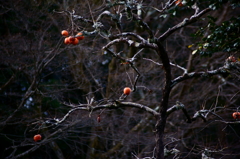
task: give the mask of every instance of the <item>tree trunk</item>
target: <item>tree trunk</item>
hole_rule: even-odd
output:
[[[163,136],[163,130],[160,129],[163,127],[164,127],[162,123],[161,119],[158,119],[156,126],[156,159],[163,159],[164,157],[164,151]]]
[[[166,101],[164,100],[161,102],[166,104],[162,105],[161,104],[160,114],[158,118],[157,117],[156,130],[156,154],[157,154],[156,158],[159,159],[164,159],[164,142],[163,144],[164,131],[167,117],[166,112],[167,109],[164,109],[168,107],[168,100]]]
[[[165,74],[165,84],[163,89],[163,93],[162,100],[160,106],[160,114],[157,118],[156,129],[156,141],[157,139],[156,146],[156,158],[159,159],[164,159],[164,147],[163,138],[164,132],[167,116],[166,112],[167,112],[169,97],[171,90],[171,68],[170,63],[167,52],[166,51],[160,42],[158,42],[158,55],[160,56]]]

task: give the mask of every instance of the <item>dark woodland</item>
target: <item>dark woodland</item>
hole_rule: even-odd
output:
[[[0,158],[9,159],[158,159],[240,159],[240,22],[240,0],[61,0],[8,0],[0,2],[0,143]]]

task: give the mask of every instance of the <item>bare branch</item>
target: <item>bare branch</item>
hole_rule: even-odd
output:
[[[217,122],[221,122],[227,124],[240,124],[240,121],[230,121],[218,120],[214,120]]]
[[[62,120],[59,121],[62,122],[70,115],[68,114],[72,113],[73,111],[80,110],[94,111],[107,108],[108,109],[118,109],[120,107],[132,107],[144,110],[149,113],[153,114],[155,116],[159,115],[159,113],[153,109],[147,106],[141,104],[130,102],[126,102],[114,101],[114,102],[102,105],[86,107],[87,106],[79,105],[81,106],[76,105],[76,108],[72,109],[66,114]],[[72,103],[71,105],[73,105]]]
[[[171,62],[170,61],[170,65],[178,68],[184,71],[184,74],[187,73],[187,69],[186,69],[183,67],[179,65],[175,64]],[[152,60],[153,59],[143,58],[145,60],[150,61],[157,65],[162,66],[164,65],[157,62]]]
[[[5,88],[14,81],[14,80],[16,76],[15,72],[4,85],[0,86],[0,91],[1,93],[4,89]]]
[[[129,35],[133,36],[141,41],[139,42],[137,42],[133,40],[129,40],[131,39],[120,37],[122,38],[115,39],[111,41],[106,45],[103,47],[103,51],[104,50],[109,47],[118,43],[127,43],[129,46],[139,48],[151,48],[155,50],[157,49],[157,45],[154,43],[150,43],[146,40],[140,36],[134,33],[123,33],[121,34],[116,35],[119,36],[129,36]]]
[[[177,100],[176,105],[173,106],[167,110],[167,114],[168,116],[172,113],[177,110],[180,110],[181,109],[186,117],[187,117],[187,123],[191,123],[192,120],[191,119],[185,107],[185,105],[178,101]]]
[[[210,77],[216,75],[225,75],[229,74],[229,70],[234,69],[238,69],[238,68],[240,64],[240,62],[230,62],[232,63],[226,62],[224,66],[214,70],[210,71],[195,72],[183,74],[183,75],[178,77],[173,80],[172,79],[172,83],[171,87],[173,87],[180,82],[191,78],[200,77]]]
[[[136,38],[142,42],[143,43],[147,43],[147,42],[144,38],[137,34],[132,32],[123,32],[123,33],[110,36],[112,37],[110,38],[115,38],[124,37],[131,36]]]
[[[196,11],[194,15],[189,18],[191,19],[186,18],[180,23],[171,28],[170,28],[158,38],[158,41],[163,41],[169,36],[177,30],[183,27],[195,22],[203,15],[212,10],[209,8],[207,8],[198,13],[197,14]]]

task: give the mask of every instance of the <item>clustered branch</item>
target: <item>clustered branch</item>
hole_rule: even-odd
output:
[[[177,30],[179,30],[179,29],[195,22],[202,16],[208,12],[212,10],[213,9],[207,8],[205,9],[200,12],[195,12],[195,14],[188,19],[189,18],[186,18],[180,23],[171,28],[170,28],[158,38],[158,41],[163,41],[173,33]]]
[[[224,66],[214,70],[208,71],[197,72],[185,73],[181,76],[178,77],[173,80],[172,79],[172,83],[171,87],[173,87],[177,84],[181,82],[191,78],[204,77],[210,77],[216,75],[227,75],[231,72],[229,71],[234,69],[239,70],[240,70],[239,67],[240,69],[240,62],[230,62],[226,60],[225,64],[224,65]]]

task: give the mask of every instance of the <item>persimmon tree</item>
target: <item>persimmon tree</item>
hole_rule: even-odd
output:
[[[87,146],[87,152],[80,157],[91,158],[122,158],[127,155],[136,158],[155,158],[160,159],[169,157],[174,158],[192,158],[201,156],[203,158],[231,156],[238,155],[236,150],[230,148],[231,144],[237,144],[229,134],[239,139],[235,125],[239,124],[238,117],[232,119],[232,113],[238,112],[239,98],[239,81],[240,63],[238,59],[239,55],[239,17],[236,10],[240,3],[236,1],[209,0],[197,1],[193,0],[185,1],[174,0],[155,2],[136,0],[107,0],[102,2],[86,1],[84,6],[79,7],[83,10],[78,12],[78,7],[73,4],[73,11],[68,8],[54,10],[52,15],[48,15],[50,19],[54,21],[52,17],[63,17],[61,22],[67,24],[58,30],[60,36],[56,46],[52,46],[50,42],[44,43],[45,34],[40,34],[41,39],[37,45],[32,47],[45,50],[45,54],[39,54],[38,50],[33,55],[32,61],[28,61],[33,67],[26,65],[21,69],[7,63],[2,64],[11,68],[2,72],[10,77],[2,86],[1,89],[9,87],[15,76],[15,72],[21,72],[28,81],[28,86],[21,100],[18,99],[18,106],[9,110],[9,115],[5,114],[0,125],[4,128],[12,124],[17,124],[15,117],[34,102],[37,107],[32,106],[31,110],[39,112],[30,120],[24,116],[24,120],[28,126],[25,131],[37,134],[43,134],[40,141],[34,143],[33,136],[27,135],[25,139],[7,148],[7,158],[18,158],[32,153],[44,146],[49,145],[58,158],[64,158],[65,151],[58,146],[62,141],[73,151],[78,151],[82,154]],[[64,37],[61,37],[61,30],[66,30],[73,39],[83,36],[85,37],[75,45],[64,45]],[[64,63],[64,57],[67,61],[66,66],[58,65],[52,61],[57,60]],[[61,70],[61,76],[57,72],[59,66]],[[55,48],[47,52],[48,47]],[[56,117],[51,117],[50,113],[54,113]],[[51,74],[59,76],[50,78]],[[52,73],[51,68],[57,69]],[[70,72],[63,72],[64,68]],[[46,27],[45,33],[50,30]],[[6,135],[8,140],[12,138]],[[84,137],[91,139],[86,141]],[[73,142],[76,146],[70,146]],[[46,48],[43,44],[48,44]],[[204,134],[209,132],[209,136]],[[223,129],[218,131],[214,129]],[[213,137],[212,141],[208,142]]]

